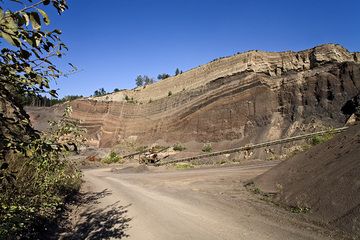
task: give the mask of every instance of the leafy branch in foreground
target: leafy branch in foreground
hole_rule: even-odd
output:
[[[29,117],[23,107],[22,102],[19,96],[37,96],[47,93],[56,98],[57,94],[55,90],[50,89],[49,83],[63,75],[65,75],[50,61],[54,57],[61,57],[67,49],[66,45],[60,39],[61,31],[57,29],[49,30],[44,25],[50,25],[50,20],[43,7],[53,6],[59,14],[68,8],[65,0],[43,0],[35,2],[28,0],[16,0],[16,2],[21,4],[23,7],[17,11],[7,10],[3,7],[5,1],[0,1],[0,44],[9,46],[1,49],[0,58],[0,161],[5,162],[7,154],[12,151],[24,153],[27,145],[39,137],[39,133],[34,130],[30,124]],[[5,169],[9,164],[3,164],[0,169]]]
[[[71,109],[67,107],[63,118],[59,121],[51,123],[50,132],[43,134],[33,129],[23,105],[24,97],[36,97],[47,94],[53,97],[58,97],[56,91],[50,88],[50,82],[66,75],[53,64],[52,59],[61,57],[67,49],[66,45],[60,40],[61,31],[57,29],[49,30],[50,19],[44,9],[52,6],[60,14],[67,9],[66,0],[43,0],[39,1],[27,0],[20,0],[6,1],[0,0],[0,43],[3,47],[0,51],[0,193],[0,239],[39,239],[35,234],[43,229],[44,223],[54,218],[64,202],[65,198],[72,192],[78,190],[81,182],[81,174],[65,158],[70,151],[77,150],[78,144],[83,143],[82,132],[70,118]],[[18,10],[5,9],[5,3],[15,2],[20,3],[22,7]]]

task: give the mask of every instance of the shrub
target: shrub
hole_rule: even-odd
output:
[[[193,167],[195,166],[190,163],[176,163],[175,166],[175,168],[181,170],[195,168]]]
[[[108,164],[117,163],[121,163],[123,162],[121,157],[116,153],[113,150],[107,157],[102,160],[102,162]]]
[[[328,141],[333,138],[334,134],[330,132],[331,133],[327,133],[322,135],[316,135],[312,137],[310,141],[312,145],[315,145],[324,143]]]
[[[211,152],[212,151],[212,147],[211,143],[205,143],[203,146],[202,151],[205,152]]]
[[[174,151],[182,151],[186,149],[185,147],[178,143],[174,145],[173,148]]]
[[[44,224],[54,220],[64,204],[65,199],[71,196],[79,190],[81,183],[81,173],[66,158],[70,151],[71,145],[74,150],[78,150],[76,146],[79,142],[82,130],[77,128],[74,122],[69,120],[69,116],[71,109],[67,108],[62,119],[55,122],[51,122],[49,132],[45,134],[41,134],[40,138],[32,140],[26,147],[25,152],[11,152],[6,156],[10,167],[6,169],[1,164],[0,181],[0,188],[2,191],[0,195],[0,239],[38,239],[37,234],[42,231]]]
[[[308,213],[311,209],[308,207],[294,206],[290,206],[290,211],[293,213]]]
[[[168,93],[168,96],[171,96],[172,94],[172,92],[170,90]]]
[[[220,164],[226,164],[227,161],[225,159],[221,159],[220,162]]]

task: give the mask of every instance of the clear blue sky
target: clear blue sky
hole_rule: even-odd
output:
[[[51,14],[54,25],[63,30],[63,39],[70,49],[63,61],[73,63],[83,70],[67,79],[61,79],[55,87],[60,89],[60,96],[73,94],[90,95],[97,89],[103,87],[108,91],[118,88],[134,88],[134,78],[141,73],[155,77],[160,73],[173,73],[177,67],[185,71],[191,68],[208,62],[215,58],[253,49],[272,51],[301,50],[325,43],[338,43],[353,51],[360,51],[360,0],[281,0],[277,1],[263,0],[158,0],[68,0],[70,9],[60,17]]]

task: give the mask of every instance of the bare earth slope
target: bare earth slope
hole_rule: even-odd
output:
[[[279,201],[287,205],[310,208],[311,215],[316,219],[322,222],[335,225],[348,232],[359,235],[360,231],[360,125],[352,127],[346,132],[323,144],[319,145],[280,164],[255,179],[255,185],[265,192],[274,192],[278,193]]]
[[[122,91],[101,97],[78,100],[70,102],[74,110],[73,117],[80,120],[87,129],[93,144],[102,147],[109,147],[124,141],[134,141],[139,144],[147,145],[156,142],[167,144],[178,142],[186,143],[191,142],[197,143],[210,142],[217,143],[227,141],[227,145],[214,144],[215,148],[225,148],[275,139],[304,132],[319,130],[324,126],[341,126],[346,118],[340,110],[344,103],[359,93],[360,83],[360,73],[359,54],[350,52],[338,45],[329,44],[298,52],[274,52],[252,51],[216,60],[178,75],[142,88]],[[40,111],[30,111],[34,126],[44,126],[42,114],[57,113],[62,106]],[[134,103],[125,101],[125,95],[134,99]],[[171,90],[172,96],[167,95]]]

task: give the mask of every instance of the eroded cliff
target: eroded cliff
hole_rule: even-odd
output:
[[[257,51],[251,51],[216,60],[181,74],[142,88],[123,91],[101,97],[78,100],[70,102],[74,110],[73,117],[80,120],[83,126],[87,128],[93,144],[103,147],[109,147],[124,141],[133,141],[139,144],[150,144],[156,142],[171,144],[176,142],[191,143],[215,142],[218,149],[237,146],[241,144],[253,143],[320,129],[326,126],[339,126],[344,124],[347,117],[340,112],[344,103],[359,93],[360,83],[360,55],[349,51],[338,45],[329,44],[298,52],[282,52],[278,53]],[[35,126],[43,119],[39,111],[30,111]],[[134,102],[125,101],[125,96],[133,98]],[[59,106],[52,109],[52,111],[59,111]]]

